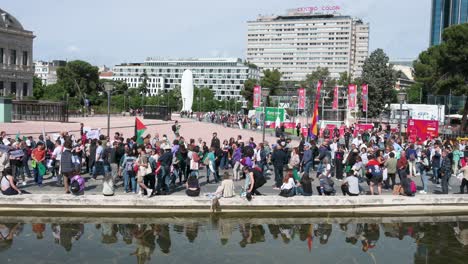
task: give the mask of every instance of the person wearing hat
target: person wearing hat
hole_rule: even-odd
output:
[[[304,153],[301,164],[303,169],[304,173],[308,173],[310,172],[310,168],[313,167],[313,159],[314,161],[313,153],[311,149],[312,145],[308,142],[307,141],[304,145]]]

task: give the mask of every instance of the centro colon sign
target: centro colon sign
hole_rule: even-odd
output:
[[[309,7],[305,7],[297,8],[296,11],[300,13],[310,13],[322,11],[323,12],[333,12],[341,10],[341,7],[339,6],[313,6]]]

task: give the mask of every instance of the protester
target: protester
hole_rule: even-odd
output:
[[[189,176],[187,181],[186,184],[186,194],[191,197],[196,197],[200,195],[200,187],[198,179],[196,176]]]
[[[3,172],[3,174],[0,181],[1,191],[3,195],[9,195],[7,196],[21,194],[24,193],[16,186],[16,182],[13,177],[11,168],[7,167]]]
[[[233,181],[231,178],[229,173],[227,172],[225,172],[223,176],[223,179],[220,186],[218,187],[216,191],[216,195],[219,197],[228,198],[235,196],[235,186]]]

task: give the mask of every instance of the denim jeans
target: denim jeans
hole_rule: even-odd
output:
[[[438,181],[439,171],[440,168],[436,167],[432,167],[433,176],[433,180],[436,181]]]
[[[34,169],[34,177],[35,183],[39,184],[37,185],[42,185],[43,176],[44,175],[40,174],[38,166],[36,164],[36,167]]]
[[[304,166],[304,172],[309,173],[310,171],[311,166],[312,168],[313,162],[313,161],[311,161],[307,162]]]
[[[124,182],[124,188],[125,192],[129,192],[130,190],[130,186],[129,186],[131,183],[132,192],[136,193],[137,190],[136,185],[136,179],[135,175],[129,175],[129,173],[128,172],[124,170],[123,174]]]
[[[238,161],[236,161],[233,167],[233,175],[234,180],[238,180],[240,179],[240,175],[242,168],[242,166],[240,162]]]
[[[305,193],[302,187],[297,187],[296,189],[296,193],[303,196],[312,196],[312,193]]]
[[[428,182],[429,180],[425,169],[423,168],[420,169],[421,181],[423,186],[423,190],[426,192],[428,192]]]
[[[449,170],[447,171],[443,171],[443,176],[442,174],[441,181],[442,193],[444,194],[448,194],[448,182],[451,176],[451,171]]]
[[[218,177],[217,177],[215,169],[213,165],[214,165],[212,161],[210,161],[210,165],[208,166],[207,167],[207,182],[209,182],[209,178],[212,173],[213,175],[213,179],[214,177],[215,182],[218,182]]]

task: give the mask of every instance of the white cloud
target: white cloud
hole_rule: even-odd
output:
[[[70,45],[66,47],[66,51],[70,53],[75,53],[79,51],[79,48],[77,46],[73,45]]]

